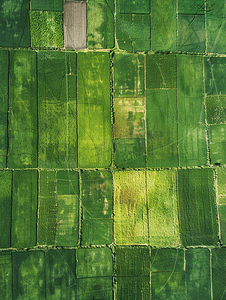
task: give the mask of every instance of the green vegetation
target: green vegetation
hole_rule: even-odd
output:
[[[146,90],[146,101],[147,139],[147,167],[178,167],[178,155],[177,128],[177,112],[176,93],[176,89],[155,89],[151,90]]]
[[[205,44],[206,40],[205,35],[205,18],[204,14],[202,15],[195,15],[185,14],[187,15],[181,14],[183,15],[178,15],[178,50],[181,51],[194,52],[201,53],[205,52]]]
[[[176,88],[177,78],[176,59],[176,55],[150,54],[148,54],[144,57],[146,57],[146,89],[167,88]]]
[[[226,248],[216,248],[211,250],[212,258],[212,285],[213,295],[213,299],[224,299],[225,295],[225,291],[226,273],[226,269],[225,260],[226,252]]]
[[[37,201],[37,194],[38,186],[37,188],[38,175],[36,170],[14,170],[13,173],[13,189],[12,212],[12,218],[11,241],[11,247],[16,248],[34,247],[36,244],[36,229]]]
[[[207,96],[205,101],[206,103],[207,119],[207,123],[210,124],[222,124],[226,123],[226,96],[215,95],[213,96]]]
[[[120,245],[141,244],[148,244],[148,230],[147,211],[146,198],[145,175],[145,171],[115,171],[113,175],[114,183],[114,229],[115,243]]]
[[[55,191],[56,181],[56,171],[43,170],[39,172],[39,188],[38,207],[38,211],[37,234],[37,245],[55,245],[56,227],[57,214],[56,197]]]
[[[0,92],[1,90],[0,97],[0,168],[6,168],[7,145],[8,140],[7,131],[7,122],[8,100],[8,71],[9,51],[7,50],[2,50],[1,48],[0,53],[0,63],[1,67],[0,72]]]
[[[130,2],[129,2],[126,0],[119,0],[119,7],[120,13],[125,14],[149,14],[149,2],[151,1],[147,0],[137,0]]]
[[[30,0],[2,0],[0,4],[0,47],[5,47],[18,48],[22,47],[26,48],[30,47],[30,39],[29,16],[29,10]]]
[[[56,250],[49,249],[46,253],[46,299],[50,300],[63,299],[75,299],[76,288],[75,267],[76,262],[75,259],[75,250],[67,250],[59,249],[61,250],[55,249]]]
[[[39,125],[39,167],[46,168],[73,168],[77,167],[77,155],[76,114],[76,53],[41,51],[38,54],[38,103]]]
[[[62,12],[44,11],[31,11],[30,13],[31,43],[31,47],[35,49],[55,49],[64,47],[63,32],[63,17]]]
[[[124,300],[131,299],[139,299],[141,296],[143,300],[149,300],[150,298],[150,276],[144,276],[140,277],[117,277],[116,282],[116,299]]]
[[[88,13],[87,11],[88,25],[87,31],[88,47],[90,49],[100,49],[104,48],[105,49],[114,47],[114,0],[89,0],[88,3]]]
[[[45,278],[44,251],[35,251],[33,252],[13,252],[13,299],[23,300],[38,299],[45,299]]]
[[[82,210],[83,214],[82,227],[82,245],[97,245],[112,244],[112,231],[113,227],[112,210],[112,176],[110,172],[106,171],[84,171],[82,174]]]
[[[31,0],[31,10],[50,11],[63,11],[63,0]]]
[[[83,52],[79,52],[78,55],[78,133],[78,145],[79,167],[86,168],[108,168],[111,163],[111,123],[110,100],[110,60],[109,53],[103,52],[91,52],[87,53]]]
[[[184,264],[184,251],[181,249],[169,249],[153,249],[151,252],[151,291],[152,299],[160,300],[165,299],[186,299],[185,279]]]
[[[226,14],[226,10],[225,1],[223,0],[218,0],[217,2],[208,0],[210,1],[207,1],[206,16],[206,28],[207,38],[207,52],[210,53],[225,53],[226,41],[224,37],[224,35],[226,28],[226,24],[224,20],[225,14]]]
[[[225,164],[226,162],[226,134],[225,136],[226,128],[226,124],[222,124],[220,125],[210,125],[208,128],[209,150],[210,148],[210,160],[211,164]]]
[[[116,247],[116,276],[123,277],[135,277],[139,274],[140,277],[149,276],[150,272],[150,257],[149,248],[147,247]]]
[[[9,248],[10,246],[11,232],[11,220],[12,198],[12,171],[5,170],[1,170],[3,171],[0,171],[0,221],[1,219],[0,226],[0,248]]]
[[[9,168],[26,168],[37,167],[37,92],[36,85],[37,87],[36,78],[36,54],[34,51],[20,50],[11,50],[10,53],[9,86],[9,105],[8,136],[9,140],[7,166]]]
[[[77,284],[77,291],[78,299],[85,300],[96,299],[107,300],[111,300],[113,299],[112,278],[113,277],[98,277],[96,278],[92,278],[78,279]]]
[[[126,97],[130,96],[137,97],[144,97],[144,55],[140,54],[115,53],[113,58],[114,68],[114,97]]]
[[[175,170],[164,170],[162,171],[147,171],[147,193],[148,201],[149,221],[149,225],[150,245],[160,247],[176,247],[180,245],[179,223],[178,220],[177,195],[177,174]]]
[[[5,252],[1,252],[0,255],[0,294],[3,299],[7,300],[11,300],[12,298],[12,257],[11,252],[7,252],[9,251]]]
[[[226,87],[225,83],[226,77],[225,72],[226,74],[226,57],[204,57],[204,68],[205,88],[205,93],[208,95],[226,95]]]
[[[114,139],[115,146],[114,161],[117,167],[145,167],[145,117],[144,98],[114,98],[114,123],[113,127],[115,140]]]
[[[177,36],[176,35],[177,31],[176,8],[176,0],[152,0],[151,3],[151,47],[153,51],[175,51],[176,49]]]
[[[150,14],[123,14],[119,12],[119,7],[118,0],[116,3],[116,20],[115,24],[116,30],[116,39],[119,49],[128,51],[129,52],[136,52],[149,51],[150,49],[151,38],[150,33]],[[134,7],[130,5],[132,4],[128,2],[129,6]],[[145,10],[145,7],[141,8]]]
[[[77,272],[76,273],[78,278],[91,277],[112,276],[113,274],[112,257],[112,253],[110,248],[94,248],[86,249],[78,248],[76,254],[77,264],[76,268]]]
[[[177,97],[178,119],[178,131],[179,153],[179,166],[201,166],[207,164],[206,130],[205,121],[205,116],[203,96],[203,85],[202,62],[202,56],[180,55],[177,58]]]
[[[188,1],[178,0],[178,13],[181,14],[191,14],[195,15],[204,14],[204,0],[190,0]]]
[[[216,246],[218,241],[218,229],[215,194],[213,178],[213,169],[182,169],[178,171],[178,179],[179,201],[180,229],[183,246],[208,245],[212,245]]]

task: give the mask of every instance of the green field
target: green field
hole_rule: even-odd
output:
[[[11,252],[7,251],[8,252],[1,252],[0,255],[0,289],[1,297],[2,297],[6,300],[11,300],[12,298],[12,257]]]
[[[76,107],[76,53],[42,51],[38,51],[38,105],[39,127],[39,152],[38,156],[39,163],[39,167],[44,168],[73,168],[77,167],[77,160]]]
[[[152,51],[170,51],[168,50],[174,51],[176,50],[177,42],[177,37],[176,33],[177,31],[176,8],[176,0],[158,0],[154,1],[151,1],[151,47]]]
[[[202,56],[183,55],[179,55],[177,58],[177,98],[178,120],[178,132],[179,154],[179,166],[201,166],[207,164],[206,128],[205,123],[205,114],[203,97]]]
[[[63,26],[63,16],[62,12],[50,11],[30,11],[30,19],[31,41],[31,47],[34,49],[56,49],[64,47]]]
[[[86,53],[78,52],[78,62],[77,66],[78,70],[78,117],[78,145],[79,167],[86,168],[108,168],[111,163],[111,123],[110,100],[110,60],[109,53],[105,52],[92,52]]]
[[[114,0],[92,0],[88,2],[88,8],[87,17],[89,21],[87,31],[88,49],[101,49],[105,48],[105,49],[114,47]]]
[[[8,145],[8,151],[7,168],[31,168],[37,167],[37,99],[36,54],[34,51],[20,50],[11,50],[10,53],[9,80],[9,103],[8,126],[8,136],[9,140]],[[26,113],[26,118],[24,117]]]
[[[48,11],[63,11],[63,0],[32,0],[30,1],[31,5],[31,10],[38,10],[43,11],[41,10]]]
[[[115,243],[120,245],[139,244],[148,244],[148,230],[147,209],[146,196],[145,175],[145,171],[115,171],[113,175],[114,185],[114,212],[115,216],[114,221],[114,229]]]
[[[11,230],[12,198],[12,171],[6,170],[2,171],[0,171],[0,221],[1,219],[0,226],[0,237],[1,235],[0,244],[0,248],[10,248]]]
[[[216,246],[218,241],[218,229],[216,205],[216,198],[213,179],[213,169],[182,169],[178,171],[178,174],[179,208],[180,230],[183,246],[193,246],[197,245],[201,246],[206,245],[212,245]]]
[[[211,250],[212,258],[212,283],[213,299],[224,299],[225,295],[225,288],[226,274],[225,257],[226,253],[226,249],[224,248],[216,248]]]
[[[82,245],[98,245],[111,244],[112,242],[113,227],[112,202],[112,176],[110,172],[106,171],[85,171],[81,174],[82,184],[82,212],[83,216],[82,223]]]
[[[153,170],[155,171],[147,171],[147,193],[148,203],[149,225],[150,245],[158,247],[176,247],[180,246],[179,220],[178,219],[177,194],[177,172],[174,170],[165,170],[159,171]]]

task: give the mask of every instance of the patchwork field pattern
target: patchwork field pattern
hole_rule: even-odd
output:
[[[44,299],[107,300],[185,299],[226,300],[226,66],[225,17],[226,1],[196,0],[89,0],[85,1],[67,0],[3,0],[0,4],[0,204],[0,299]]]

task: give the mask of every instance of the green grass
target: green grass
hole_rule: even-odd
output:
[[[111,300],[113,296],[112,281],[112,277],[105,276],[107,277],[88,278],[82,279],[78,279],[77,286],[77,291],[78,299],[85,300],[96,299],[107,300]]]
[[[218,228],[216,206],[216,198],[213,180],[213,169],[182,169],[178,171],[179,208],[180,220],[180,229],[183,246],[211,245],[216,246],[218,242]]]
[[[106,171],[85,171],[81,174],[82,182],[82,210],[83,214],[82,225],[82,245],[97,245],[112,244],[112,231],[113,227],[112,210],[112,176],[110,172]]]
[[[31,10],[49,11],[63,11],[63,0],[32,0],[30,1],[31,5]]]
[[[63,16],[62,12],[48,11],[30,11],[30,20],[31,42],[31,47],[35,49],[56,49],[64,47],[63,26]]]
[[[226,250],[225,248],[224,248],[216,248],[211,250],[212,258],[212,283],[213,299],[224,299],[225,293],[226,270],[225,260]]]
[[[143,244],[148,244],[148,230],[147,211],[146,198],[145,175],[145,171],[116,171],[113,175],[114,185],[114,212],[115,216],[114,221],[114,229],[115,243],[120,245]]]
[[[11,240],[11,247],[16,248],[34,247],[36,244],[36,235],[37,195],[37,189],[38,191],[37,183],[38,175],[36,170],[13,170],[13,189],[12,212],[12,217]]]
[[[87,33],[88,47],[90,49],[105,49],[114,47],[114,0],[93,0],[88,2],[88,9],[87,13],[88,23]]]
[[[38,51],[38,98],[39,130],[39,155],[38,159],[39,167],[46,168],[73,168],[77,167],[77,160],[76,107],[76,53],[44,51]]]
[[[147,139],[147,167],[178,167],[178,148],[177,125],[177,104],[176,89],[154,89],[152,90],[146,90],[146,101]]]
[[[205,114],[203,96],[203,85],[202,62],[202,56],[180,55],[177,58],[177,97],[178,119],[178,131],[179,153],[179,166],[201,166],[207,164],[206,130],[205,121]]]
[[[0,97],[0,142],[0,167],[2,168],[6,168],[7,143],[8,138],[7,133],[7,122],[8,100],[8,72],[9,64],[8,66],[9,56],[9,51],[7,50],[0,50],[0,63],[1,67],[0,72],[0,88],[1,92]]]
[[[144,95],[144,55],[140,54],[119,53],[115,53],[113,58],[114,68],[114,97],[143,97]],[[133,78],[133,80],[130,79]]]
[[[84,53],[80,52],[78,55],[78,112],[78,145],[79,167],[84,168],[108,168],[111,163],[111,124],[110,101],[110,60],[109,53],[103,52],[94,52]]]
[[[149,8],[150,4],[148,3],[151,1],[147,0],[137,0],[130,2],[129,2],[126,0],[119,0],[119,7],[120,13],[125,14],[149,14]]]
[[[11,252],[1,252],[0,255],[0,291],[1,297],[2,297],[7,300],[13,299],[12,298],[12,257]]]
[[[207,117],[206,117],[208,125],[209,124],[215,124],[213,125],[221,124],[225,124],[226,120],[226,96],[214,95],[215,96],[210,95],[212,96],[207,96],[205,100],[206,104],[206,109]]]
[[[51,249],[46,252],[45,256],[46,266],[46,299],[51,300],[59,299],[63,298],[70,299],[75,299],[76,289],[76,278],[75,269],[76,261],[75,250]]]
[[[204,14],[204,0],[192,0],[188,1],[178,0],[178,13],[181,14],[191,14],[195,15],[200,14]]]
[[[44,251],[34,251],[32,252],[13,252],[13,298],[21,300],[38,299],[45,299],[45,270]]]
[[[177,34],[176,36],[177,31],[176,8],[176,0],[152,0],[151,3],[151,49],[154,51],[176,51]]]
[[[6,170],[2,171],[4,170],[0,171],[0,221],[1,219],[0,226],[0,234],[1,238],[0,241],[0,248],[9,248],[10,246],[11,232],[11,220],[12,198],[12,171]]]
[[[178,218],[177,197],[177,174],[175,170],[168,170],[158,171],[147,171],[147,193],[148,201],[149,221],[149,225],[150,245],[160,247],[176,247],[180,246],[179,222]]]
[[[225,145],[226,139],[225,133],[226,129],[226,124],[222,124],[218,125],[210,125],[208,128],[208,135],[210,154],[210,163],[214,165],[215,164],[225,164],[226,162],[226,143]]]
[[[36,58],[36,54],[34,51],[20,50],[11,50],[10,53],[9,86],[9,105],[10,109],[8,117],[8,136],[9,140],[7,166],[9,168],[33,168],[37,167],[37,97]]]
[[[209,249],[205,248],[200,248],[194,249],[190,248],[190,249],[185,250],[186,270],[186,277],[187,295],[188,299],[211,299],[211,293],[210,270],[210,253]]]

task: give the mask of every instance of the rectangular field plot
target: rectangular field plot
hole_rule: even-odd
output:
[[[11,300],[12,298],[12,257],[11,252],[1,252],[0,257],[0,294],[3,299],[7,300]]]
[[[177,97],[178,119],[178,133],[179,155],[179,166],[201,166],[206,164],[207,162],[206,132],[204,103],[203,94],[202,56],[180,55],[177,58]]]
[[[159,300],[166,299],[186,299],[185,273],[184,268],[184,251],[181,249],[169,249],[153,249],[151,252],[151,299]]]
[[[38,157],[39,167],[44,168],[73,168],[77,167],[77,155],[76,112],[76,53],[41,51],[38,54],[38,103],[39,125],[39,142],[38,149],[39,153]]]
[[[12,222],[11,243],[11,247],[16,248],[34,247],[36,244],[36,228],[37,200],[37,196],[38,186],[37,188],[38,181],[37,170],[14,170],[13,173],[13,190],[12,213]]]
[[[210,125],[208,128],[209,150],[210,148],[210,163],[214,165],[215,164],[225,164],[226,162],[226,134],[225,136],[226,128],[226,124],[222,124],[218,125]]]
[[[115,53],[113,61],[114,61],[114,97],[144,97],[144,55],[138,54]]]
[[[31,5],[31,10],[38,10],[43,11],[41,10],[48,11],[62,11],[63,9],[63,1],[61,0],[32,0],[30,1]]]
[[[29,10],[30,0],[14,0],[10,1],[6,0],[1,0],[0,19],[0,29],[1,27],[0,36],[0,47],[21,48],[26,48],[30,47],[30,37],[29,14]]]
[[[218,2],[217,3],[210,1],[209,0],[206,4],[206,23],[207,45],[207,52],[210,53],[225,53],[226,42],[224,38],[224,33],[226,28],[226,24],[224,19],[225,17],[226,12],[225,1],[223,0],[218,0]]]
[[[111,244],[112,242],[113,219],[112,210],[112,176],[110,172],[106,171],[84,171],[82,174],[82,209],[83,213],[82,226],[82,245],[98,245]]]
[[[153,90],[146,90],[146,103],[147,113],[146,111],[147,119],[147,167],[177,167],[178,165],[177,133],[177,117],[176,94],[176,89],[157,89]]]
[[[116,19],[115,23],[116,31],[116,38],[117,44],[119,49],[128,51],[129,52],[141,52],[145,51],[145,52],[150,50],[150,45],[151,41],[150,36],[151,31],[150,24],[151,23],[150,16],[147,10],[147,14],[123,14],[119,12],[118,5],[118,1],[116,1]]]
[[[129,299],[136,299],[149,300],[150,298],[150,276],[145,276],[141,277],[117,277],[116,282],[116,299],[126,300]]]
[[[37,167],[37,104],[36,59],[36,54],[34,51],[22,50],[11,50],[10,53],[9,86],[9,121],[8,125],[9,137],[8,161],[7,166],[9,168],[32,168]]]
[[[37,241],[39,245],[75,246],[77,245],[78,239],[78,196],[79,192],[78,181],[78,172],[74,171],[43,171],[45,170],[39,172],[39,189],[38,212],[38,226]]]
[[[113,285],[112,281],[112,277],[104,276],[106,277],[90,278],[78,279],[77,288],[77,299],[86,300],[95,299],[108,300],[112,300],[113,298],[113,289],[112,285]]]
[[[54,300],[58,298],[61,299],[75,299],[76,289],[76,277],[75,273],[76,263],[75,250],[61,250],[63,249],[57,250],[49,249],[46,253],[46,299],[50,300]]]
[[[114,98],[114,123],[113,128],[115,141],[115,146],[114,161],[117,167],[145,167],[145,117],[144,98]]]
[[[211,125],[225,124],[226,122],[226,95],[220,96],[222,95],[215,95],[211,96],[207,96],[205,100],[206,106],[206,116],[207,122],[209,125],[213,124]]]
[[[182,169],[178,171],[179,208],[180,218],[180,230],[183,246],[210,245],[217,245],[218,239],[218,229],[215,194],[213,178],[213,169]]]
[[[219,218],[220,234],[220,238],[223,245],[225,245],[226,243],[226,187],[225,183],[226,179],[226,170],[223,166],[223,168],[220,168],[220,167],[216,169],[217,175],[217,199]]]
[[[151,47],[152,51],[175,51],[176,49],[177,36],[176,35],[177,30],[176,11],[176,0],[152,0],[151,3]]]
[[[32,252],[15,252],[11,255],[13,255],[13,299],[45,299],[45,263],[44,259],[45,259],[43,251],[34,251]]]
[[[106,168],[110,166],[111,162],[111,121],[110,98],[110,60],[109,53],[94,52],[86,53],[79,52],[78,55],[78,130],[78,145],[79,167],[86,168]]]
[[[55,195],[56,185],[56,171],[39,171],[39,188],[38,207],[38,211],[37,234],[37,245],[54,245],[55,243],[56,228],[57,212],[56,193]]]
[[[114,221],[114,233],[116,245],[117,244],[127,245],[132,244],[148,244],[148,231],[147,210],[146,195],[145,176],[145,172],[141,171],[118,171],[113,174],[114,186],[114,210],[115,216]]]
[[[212,285],[213,295],[213,299],[224,299],[225,295],[225,291],[226,273],[226,269],[225,260],[226,252],[226,248],[216,248],[211,250],[212,258]]]
[[[114,47],[114,0],[92,0],[88,2],[88,12],[87,10],[88,26],[87,30],[88,48],[91,49],[105,49]]]
[[[11,223],[12,195],[12,173],[13,172],[4,170],[5,171],[0,171],[0,224],[0,248],[9,248],[10,246],[11,232]]]
[[[149,225],[150,245],[160,247],[176,247],[180,245],[179,221],[178,219],[177,196],[177,174],[175,170],[165,170],[163,171],[147,171],[147,193],[148,201],[149,221]]]
[[[146,89],[169,88],[176,88],[177,80],[177,76],[176,78],[177,73],[176,64],[176,56],[174,55],[154,54],[147,54],[146,57]]]
[[[0,168],[6,168],[7,146],[8,139],[7,130],[7,122],[8,100],[8,69],[9,51],[7,50],[0,50],[0,63],[1,67],[0,72],[0,88],[1,92],[0,97]]]
[[[186,282],[188,299],[203,298],[209,300],[211,299],[211,289],[210,266],[210,253],[209,249],[203,248],[193,249],[195,248],[191,248],[186,250],[185,249],[186,271]]]

